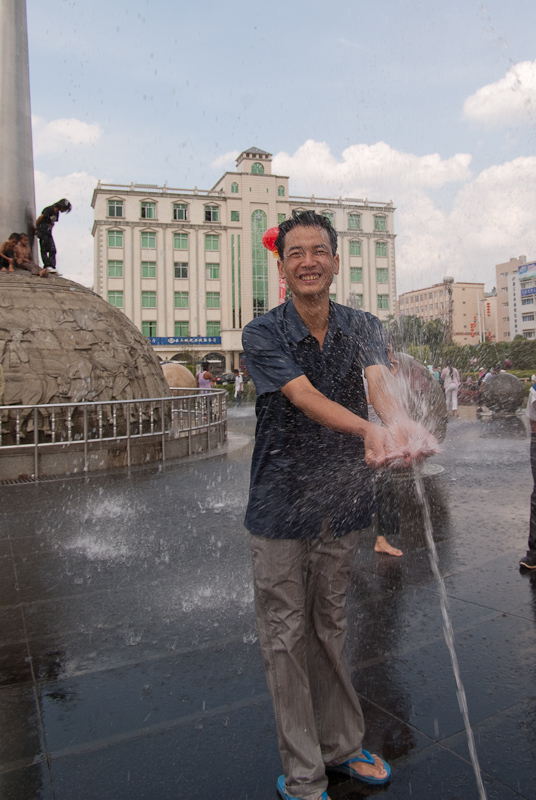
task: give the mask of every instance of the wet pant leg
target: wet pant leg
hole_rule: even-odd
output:
[[[378,529],[378,535],[386,537],[400,534],[398,498],[396,491],[395,480],[389,469],[383,469],[375,474],[374,485],[375,496],[377,507]]]
[[[255,585],[255,601],[260,641],[268,685],[272,698],[287,792],[292,796],[315,800],[328,788],[324,765],[334,765],[361,754],[361,745],[364,733],[364,721],[359,701],[351,683],[345,650],[347,628],[346,611],[346,596],[357,544],[357,532],[334,540],[326,524],[319,538],[311,541],[291,540],[273,540],[251,535],[251,545]]]
[[[47,233],[39,235],[41,257],[44,265],[44,267],[55,268],[56,264],[56,247],[51,233]]]
[[[528,547],[529,551],[536,551],[536,434],[531,432],[530,455],[530,459],[533,481],[533,489],[530,502],[530,513],[529,532]]]
[[[457,387],[453,386],[445,389],[445,394],[447,407],[447,411],[456,411],[458,407],[457,399],[458,391]]]

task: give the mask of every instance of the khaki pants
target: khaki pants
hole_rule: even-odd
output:
[[[272,697],[287,793],[294,797],[315,800],[327,789],[326,765],[335,765],[362,754],[364,723],[359,701],[351,683],[345,650],[347,628],[346,596],[357,544],[358,531],[334,540],[326,523],[316,540],[269,539],[250,535],[255,587],[255,602],[260,641],[268,685]]]

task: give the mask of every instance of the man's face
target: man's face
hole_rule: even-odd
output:
[[[288,287],[294,296],[306,298],[329,294],[329,288],[333,280],[333,276],[339,272],[339,255],[333,256],[328,233],[325,229],[311,226],[298,226],[287,233],[285,239],[283,259],[278,261],[278,267],[280,276],[285,278]]]

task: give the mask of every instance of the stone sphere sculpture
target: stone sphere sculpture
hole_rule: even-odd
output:
[[[400,394],[400,398],[408,410],[410,417],[421,424],[435,436],[438,442],[442,442],[446,435],[448,417],[445,396],[440,384],[423,364],[407,354],[397,352],[392,355],[392,359],[395,365],[396,372],[394,372]]]
[[[188,368],[183,365],[176,362],[164,362],[161,366],[167,385],[171,388],[197,388],[197,381]]]
[[[514,413],[521,407],[524,399],[524,386],[522,381],[515,376],[508,373],[499,373],[494,375],[483,385],[482,394],[483,403],[493,412]]]
[[[27,273],[0,273],[0,359],[5,377],[4,405],[31,405],[55,403],[105,401],[168,396],[168,387],[158,360],[147,340],[126,316],[89,289],[75,282],[56,276],[46,278],[34,277]],[[4,413],[4,431],[8,422]]]

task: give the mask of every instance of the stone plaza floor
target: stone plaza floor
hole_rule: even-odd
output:
[[[230,452],[169,467],[122,474],[0,487],[0,797],[4,800],[160,800],[209,797],[218,800],[277,800],[275,781],[281,771],[272,711],[263,672],[255,628],[247,536],[242,526],[254,427],[252,407],[229,410]],[[426,480],[441,571],[445,579],[459,662],[488,798],[536,798],[536,575],[521,575],[517,564],[526,547],[530,494],[529,439],[523,417],[477,420],[474,409],[463,409],[461,418],[450,423],[441,454],[432,460],[445,471]],[[400,800],[472,800],[478,796],[448,651],[443,636],[438,590],[429,565],[421,514],[412,483],[399,481],[401,536],[402,559],[373,553],[374,529],[363,531],[349,598],[349,659],[368,727],[364,746],[389,760],[394,775],[389,787],[370,788],[340,776],[329,783],[332,800],[382,795]]]

